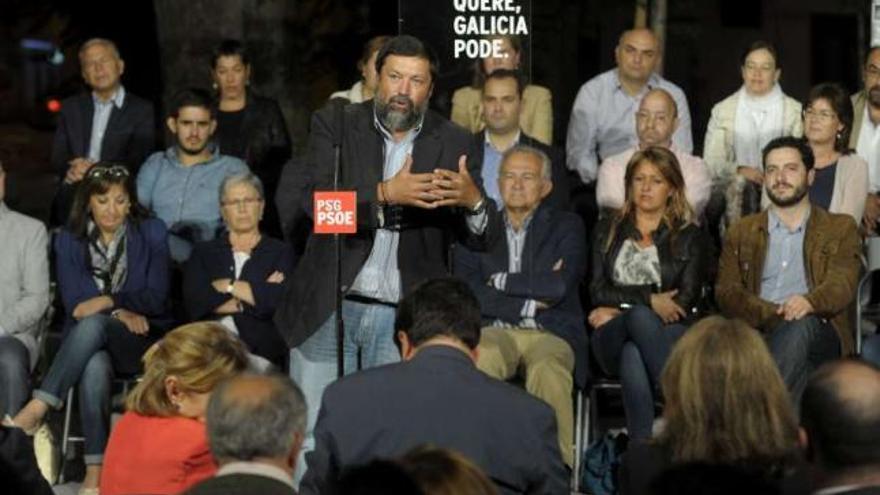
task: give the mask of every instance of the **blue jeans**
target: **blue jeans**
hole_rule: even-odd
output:
[[[682,324],[664,325],[658,315],[651,309],[645,306],[633,306],[593,332],[591,343],[595,357],[605,373],[620,377],[628,431],[631,438],[641,440],[650,438],[654,415],[655,389],[659,388],[660,375],[673,346],[688,328]]]
[[[67,393],[72,386],[79,383],[79,399],[82,428],[85,439],[85,464],[101,464],[109,432],[111,388],[114,371],[113,356],[139,355],[148,347],[152,340],[147,337],[133,334],[119,320],[103,314],[96,314],[81,320],[66,336],[40,387],[33,392],[33,397],[57,409],[62,408]]]
[[[862,353],[861,355],[862,359],[876,366],[880,367],[880,332],[864,340],[862,344]]]
[[[765,335],[770,352],[776,362],[785,383],[791,395],[795,407],[799,409],[800,399],[810,374],[825,362],[840,357],[840,342],[833,325],[814,316],[808,316],[798,320],[784,322]]]
[[[22,342],[11,336],[0,337],[0,416],[7,414],[14,416],[24,405],[27,400],[30,387],[30,357],[27,349]]]
[[[345,375],[358,370],[358,352],[360,352],[360,368],[363,369],[400,361],[400,353],[394,341],[394,321],[396,311],[394,307],[377,303],[373,304],[345,299],[342,306],[342,312],[345,331],[343,351]],[[290,351],[290,375],[303,391],[307,406],[307,422],[306,435],[297,469],[296,480],[300,479],[306,468],[304,454],[314,448],[313,433],[324,389],[337,378],[337,343],[334,313],[320,326],[318,330],[299,346]]]

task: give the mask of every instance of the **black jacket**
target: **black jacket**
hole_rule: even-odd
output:
[[[653,241],[657,247],[661,271],[661,287],[647,285],[623,286],[613,282],[614,263],[625,239],[630,238],[638,241],[640,234],[629,220],[622,221],[607,250],[606,246],[612,222],[612,218],[605,218],[595,227],[591,258],[592,278],[590,285],[590,296],[593,306],[644,305],[650,307],[650,296],[654,293],[679,290],[673,300],[693,317],[695,308],[701,311],[703,303],[703,289],[711,284],[710,274],[715,271],[710,268],[715,262],[713,243],[705,232],[692,223],[674,232],[662,224],[653,234]]]
[[[212,477],[199,483],[185,492],[184,495],[252,495],[256,494],[263,495],[296,495],[296,491],[279,480],[255,474],[236,473]]]
[[[334,152],[332,139],[337,127],[336,120],[343,116],[340,190],[355,190],[357,194],[357,234],[342,236],[342,290],[347,291],[369,256],[378,224],[377,184],[382,180],[384,157],[384,138],[374,124],[373,101],[341,106],[331,103],[313,115],[305,168],[309,177],[302,208],[312,216],[312,190],[333,190]],[[465,214],[458,208],[445,207],[434,210],[407,207],[401,208],[408,227],[400,231],[397,259],[401,277],[401,297],[424,280],[450,275],[451,243],[457,239],[477,251],[485,250],[497,236],[497,224],[491,219],[498,215],[497,207],[488,199],[488,226],[481,236],[471,234],[466,225]],[[276,314],[276,323],[290,347],[298,345],[311,336],[334,311],[334,250],[333,237],[329,235],[312,235]],[[473,156],[472,136],[429,109],[425,116],[421,130],[414,142],[412,173],[428,173],[439,167],[457,171],[460,155]],[[480,177],[474,160],[468,160],[468,169],[475,182],[480,186]]]
[[[239,280],[247,281],[251,286],[256,304],[252,306],[243,302],[243,311],[232,316],[241,339],[253,353],[264,357],[283,370],[288,351],[272,320],[273,316],[290,274],[292,259],[289,246],[282,242],[264,235],[252,251],[251,256],[243,266]],[[215,239],[196,244],[185,268],[183,296],[188,316],[193,321],[219,318],[213,310],[227,301],[231,296],[216,291],[211,284],[214,280],[226,278],[235,279],[233,252],[226,234]],[[285,275],[285,283],[268,283],[267,279],[275,270]]]

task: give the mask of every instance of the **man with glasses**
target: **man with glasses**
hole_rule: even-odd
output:
[[[864,86],[863,90],[853,95],[854,119],[853,131],[850,138],[849,146],[856,150],[857,154],[868,162],[868,166],[870,182],[863,220],[865,228],[871,232],[877,232],[876,225],[880,217],[880,196],[876,193],[880,192],[880,46],[875,46],[869,50],[863,69],[863,78]]]
[[[0,233],[0,291],[0,415],[17,413],[29,398],[29,376],[39,353],[39,341],[40,320],[49,305],[48,242],[46,229],[41,222],[11,210],[4,204],[6,174],[0,161]]]
[[[79,50],[79,57],[83,79],[91,91],[73,96],[63,101],[51,153],[51,162],[55,170],[63,179],[53,207],[54,221],[61,224],[66,222],[75,186],[94,163],[101,161],[121,162],[134,173],[155,146],[154,111],[152,103],[126,91],[120,82],[125,66],[114,43],[108,39],[94,38],[85,42]]]
[[[163,152],[156,152],[147,159],[137,176],[137,192],[140,203],[152,211],[167,224],[169,232],[169,246],[171,257],[175,262],[182,263],[188,259],[195,242],[214,239],[222,226],[218,197],[221,183],[228,176],[249,171],[247,165],[239,159],[231,156],[221,155],[212,140],[217,125],[212,97],[207,91],[199,89],[186,89],[177,94],[166,124],[176,139],[176,143]]]
[[[625,175],[628,162],[636,151],[652,146],[661,146],[673,152],[679,163],[686,186],[686,195],[697,219],[699,219],[709,199],[712,184],[710,174],[703,160],[673,145],[673,136],[679,125],[679,118],[676,104],[671,94],[665,90],[657,88],[651,90],[643,97],[636,114],[635,128],[638,138],[637,146],[630,148],[603,161],[599,170],[596,191],[597,202],[600,208],[620,209],[625,203]]]

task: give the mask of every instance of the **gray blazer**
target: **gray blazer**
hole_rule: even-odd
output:
[[[40,328],[41,319],[50,303],[49,291],[48,240],[46,229],[42,222],[10,210],[4,203],[0,200],[0,336],[12,336],[22,342],[29,352],[31,369],[35,366],[39,352]]]

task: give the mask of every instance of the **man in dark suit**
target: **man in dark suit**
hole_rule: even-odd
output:
[[[487,252],[477,253],[458,245],[455,252],[455,275],[466,280],[479,299],[485,325],[479,347],[478,368],[497,379],[510,379],[524,366],[526,389],[552,406],[556,412],[560,450],[569,467],[573,462],[573,408],[572,399],[573,371],[580,387],[586,382],[587,345],[583,311],[578,296],[579,285],[584,276],[587,253],[586,238],[582,223],[577,215],[556,209],[542,202],[552,191],[550,158],[538,149],[519,144],[504,152],[496,180],[504,207],[499,221],[506,235]]]
[[[551,158],[553,189],[545,201],[558,209],[569,210],[569,188],[563,153],[558,149],[547,145],[524,133],[520,126],[520,113],[522,109],[523,82],[519,72],[507,69],[498,69],[487,75],[482,91],[482,102],[483,120],[486,124],[485,129],[474,135],[475,141],[474,146],[477,152],[477,161],[480,165],[480,173],[487,195],[501,207],[501,199],[497,183],[498,171],[502,153],[518,143],[538,149]]]
[[[292,475],[303,437],[306,420],[306,407],[302,393],[289,378],[279,375],[244,375],[226,381],[214,390],[207,409],[206,420],[211,451],[220,466],[216,476],[200,483],[185,493],[188,495],[295,495]]]
[[[83,79],[91,91],[73,96],[63,101],[51,153],[51,164],[62,180],[53,208],[54,220],[63,224],[69,211],[75,184],[81,180],[92,164],[100,161],[119,162],[128,167],[132,174],[136,174],[139,167],[155,146],[154,111],[150,102],[127,92],[120,81],[125,65],[114,43],[108,39],[94,38],[85,42],[80,49],[79,56]]]
[[[360,372],[341,379],[326,389],[315,431],[316,448],[307,455],[308,470],[300,488],[303,494],[331,493],[341,470],[377,457],[396,457],[418,445],[426,443],[460,452],[479,466],[497,485],[501,493],[559,494],[568,492],[566,474],[556,443],[556,428],[552,410],[545,404],[513,386],[486,376],[475,367],[481,324],[479,302],[465,283],[456,279],[444,278],[424,282],[401,301],[395,323],[396,334],[404,361]]]
[[[311,213],[311,191],[334,188],[334,142],[338,136],[341,143],[340,189],[357,191],[357,233],[343,238],[341,284],[346,297],[341,309],[345,327],[344,353],[346,373],[365,368],[400,360],[393,339],[394,308],[402,296],[420,281],[449,274],[450,243],[457,238],[477,250],[484,248],[492,237],[489,219],[498,214],[490,199],[484,199],[471,154],[472,137],[426,107],[438,69],[434,57],[424,43],[410,36],[398,36],[388,41],[377,55],[378,91],[374,100],[343,106],[333,104],[313,115],[306,170],[310,177],[304,206]],[[313,235],[295,272],[274,321],[291,348],[291,375],[302,388],[309,404],[311,425],[325,387],[337,378],[334,309],[336,284],[331,270],[335,263],[333,237]],[[308,451],[312,442],[308,433],[304,449]]]
[[[843,360],[826,364],[811,377],[803,394],[801,404],[801,442],[808,460],[814,467],[816,494],[823,493],[854,495],[880,495],[880,370],[868,363],[855,360]]]

